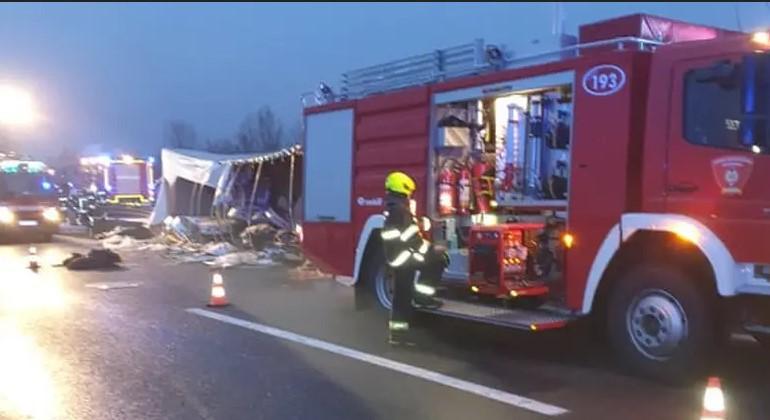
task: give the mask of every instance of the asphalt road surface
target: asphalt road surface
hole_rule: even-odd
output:
[[[85,245],[59,239],[55,243],[37,246],[42,268],[36,273],[27,269],[27,245],[0,244],[0,419],[544,419],[699,419],[703,384],[674,388],[628,376],[615,368],[605,347],[576,327],[562,331],[533,334],[426,316],[421,317],[418,347],[394,350],[385,341],[386,315],[355,300],[354,291],[329,279],[307,278],[280,267],[231,269],[224,272],[229,308],[206,308],[211,280],[209,270],[201,264],[176,264],[150,252],[122,253],[127,262],[122,270],[103,272],[72,272],[53,266],[74,250],[82,250]],[[718,369],[727,395],[730,419],[765,419],[770,411],[770,358],[754,342],[738,341],[726,353]]]

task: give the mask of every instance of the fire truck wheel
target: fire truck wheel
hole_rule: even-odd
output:
[[[673,267],[662,265],[649,265],[632,269],[619,279],[611,293],[608,310],[608,325],[611,342],[617,354],[623,363],[637,373],[667,382],[678,383],[685,382],[699,373],[706,359],[707,351],[713,347],[715,330],[706,297],[687,274]]]
[[[381,252],[377,252],[368,258],[364,267],[365,271],[365,275],[364,279],[366,286],[371,288],[372,293],[382,308],[390,310],[392,306],[393,288],[393,281],[392,276],[388,275],[384,257]]]

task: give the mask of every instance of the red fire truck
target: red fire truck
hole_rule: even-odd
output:
[[[638,373],[677,379],[697,370],[714,344],[737,327],[766,342],[770,328],[770,130],[770,33],[744,34],[647,15],[633,15],[580,26],[579,41],[555,52],[521,57],[482,41],[346,73],[340,94],[325,87],[305,104],[304,219],[302,227],[304,251],[320,266],[359,288],[372,290],[383,307],[391,304],[391,280],[383,258],[379,236],[385,175],[392,170],[406,171],[417,181],[416,210],[431,222],[425,233],[447,248],[452,259],[437,297],[444,302],[437,314],[533,331],[561,328],[588,315],[605,330],[617,355]]]
[[[125,204],[142,205],[150,203],[154,198],[154,191],[153,158],[144,159],[136,158],[130,155],[122,155],[118,160],[107,156],[82,157],[80,161],[82,173],[86,176],[87,186],[92,192],[104,191],[108,204]]]
[[[53,177],[53,171],[40,161],[30,160],[24,160],[17,158],[7,158],[0,154],[0,236],[11,236],[17,239],[23,238],[33,241],[42,240],[49,241],[53,234],[57,233],[62,218],[57,206],[57,197]]]

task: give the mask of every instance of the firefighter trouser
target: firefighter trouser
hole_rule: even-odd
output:
[[[401,268],[399,269],[394,269],[394,289],[392,305],[390,317],[390,330],[408,330],[412,315],[413,310],[412,305],[414,286],[415,270],[410,268]]]
[[[437,287],[443,275],[446,265],[443,255],[443,253],[438,252],[432,248],[426,254],[425,261],[420,270],[418,280],[418,284],[428,286],[433,289]]]

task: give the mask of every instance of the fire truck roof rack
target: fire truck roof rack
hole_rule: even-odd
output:
[[[653,51],[655,47],[663,44],[662,42],[636,37],[621,37],[617,38],[572,45],[558,50],[518,57],[491,44],[485,45],[483,39],[478,39],[473,42],[372,66],[350,71],[342,75],[341,93],[335,94],[324,83],[319,90],[301,95],[303,106],[308,107],[352,99],[359,99],[370,95],[487,72],[497,70],[516,68],[555,61],[580,55],[582,50],[598,47],[611,47],[617,50],[631,49]]]

